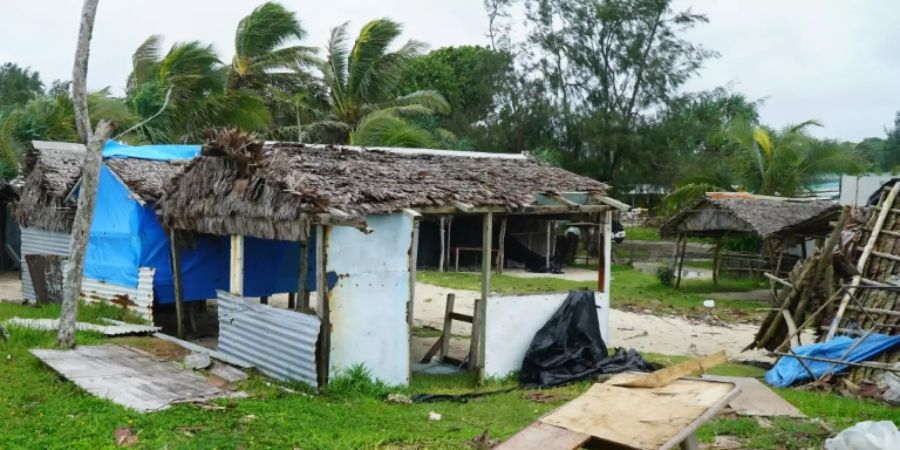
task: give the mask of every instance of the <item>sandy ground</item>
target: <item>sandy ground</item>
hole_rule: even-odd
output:
[[[751,324],[736,324],[725,326],[713,325],[698,321],[692,321],[679,317],[637,313],[611,309],[609,319],[610,346],[633,348],[641,351],[672,355],[698,356],[725,350],[730,358],[766,361],[773,361],[764,351],[750,351],[742,353],[742,349],[752,341],[759,327]],[[445,300],[448,293],[456,294],[455,309],[457,313],[472,314],[475,299],[479,297],[479,292],[449,289],[417,282],[414,321],[417,326],[426,326],[438,329],[442,327],[445,308]],[[454,322],[452,334],[469,336],[472,330],[469,324]],[[812,342],[812,336],[806,334],[804,342]]]
[[[21,281],[19,272],[2,272],[0,275],[0,301],[14,302],[18,303],[22,301]]]

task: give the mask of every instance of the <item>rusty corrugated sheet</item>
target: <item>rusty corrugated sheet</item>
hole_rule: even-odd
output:
[[[316,316],[248,302],[240,297],[220,290],[218,294],[219,337],[218,344],[218,351],[233,358],[243,361],[268,375],[281,380],[301,381],[316,387],[317,382],[315,350],[320,328],[320,321]]]
[[[87,302],[97,301],[105,301],[135,312],[140,317],[152,322],[153,318],[152,312],[153,300],[153,277],[155,272],[154,268],[140,267],[138,274],[138,285],[134,288],[126,287],[86,277],[82,281],[82,295]]]
[[[68,256],[70,247],[70,234],[43,230],[33,228],[21,228],[21,249],[20,253],[22,272],[22,290],[23,298],[32,302],[36,300],[33,286],[27,264],[25,260],[25,255],[34,254],[38,254]]]

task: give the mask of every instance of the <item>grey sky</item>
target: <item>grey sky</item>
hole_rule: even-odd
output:
[[[820,136],[851,140],[881,135],[900,106],[900,64],[895,45],[900,41],[900,5],[894,0],[865,1],[827,0],[676,0],[676,6],[707,14],[711,22],[690,32],[691,39],[721,53],[721,58],[709,61],[698,77],[687,83],[686,90],[700,90],[728,84],[752,99],[766,99],[761,111],[764,122],[777,126],[816,118],[826,126],[815,133]],[[101,0],[92,49],[89,84],[92,89],[108,86],[120,94],[130,67],[130,54],[149,34],[164,34],[167,45],[177,41],[198,40],[213,43],[226,61],[231,58],[234,30],[239,20],[263,0]],[[330,28],[349,20],[354,31],[369,19],[387,16],[406,24],[406,37],[425,41],[435,48],[448,45],[485,44],[486,21],[480,0],[281,0],[284,5],[297,12],[309,34],[306,45],[323,46]],[[13,61],[39,71],[46,82],[70,78],[81,0],[0,0],[0,61]]]

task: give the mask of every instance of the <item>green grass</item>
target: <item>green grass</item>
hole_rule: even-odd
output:
[[[590,385],[590,381],[542,391],[555,397],[547,403],[535,403],[523,397],[528,391],[518,390],[459,403],[449,402],[407,405],[386,403],[383,399],[387,393],[461,393],[471,391],[475,381],[469,374],[450,376],[416,375],[409,388],[392,388],[368,381],[364,370],[357,368],[334,380],[320,395],[299,384],[284,385],[299,392],[288,393],[278,387],[283,385],[256,374],[238,386],[250,395],[248,399],[214,401],[224,409],[211,411],[183,404],[158,413],[140,414],[85,393],[57,375],[31,355],[27,349],[53,347],[55,334],[10,326],[10,341],[0,341],[0,449],[85,449],[114,448],[114,429],[130,425],[140,438],[136,448],[156,449],[271,448],[426,448],[433,449],[468,448],[468,441],[486,430],[495,439],[505,439],[539,417],[581,394]],[[746,448],[773,448],[773,442],[788,449],[818,447],[826,435],[817,424],[802,420],[773,420],[773,428],[763,429],[752,419],[717,419],[699,430],[701,441],[712,441],[716,434],[732,434],[746,440]],[[810,416],[817,416],[839,429],[861,420],[898,420],[895,408],[814,392],[777,390]],[[55,317],[59,308],[0,304],[0,322],[11,317]],[[77,340],[80,345],[125,342],[133,345],[139,339],[153,342],[153,338],[109,339],[95,333],[78,332]],[[714,368],[711,373],[726,375],[761,376],[761,369],[730,363]],[[115,311],[93,305],[80,308],[80,320],[116,317]],[[515,386],[514,379],[491,381],[482,389],[493,390]],[[647,359],[670,364],[685,358],[646,354]],[[442,414],[442,421],[428,421],[430,410]]]
[[[658,233],[658,228],[644,227],[634,226],[636,227],[625,227],[626,236],[626,240],[645,241],[660,241],[661,239]]]
[[[711,298],[717,300],[716,315],[723,320],[737,320],[755,318],[764,314],[759,303],[715,298],[714,292],[743,292],[761,288],[766,286],[762,280],[722,277],[717,287],[708,280],[684,280],[680,289],[665,286],[659,283],[654,275],[641,272],[616,263],[612,268],[611,292],[612,306],[621,307],[631,306],[650,310],[657,313],[686,314],[690,316],[704,316],[708,311],[702,306],[703,300]],[[527,278],[504,274],[491,274],[491,291],[499,293],[522,293],[565,292],[575,289],[596,287],[596,281],[575,281],[551,277]],[[481,274],[457,272],[439,272],[421,271],[416,273],[418,281],[447,288],[466,290],[480,290]]]

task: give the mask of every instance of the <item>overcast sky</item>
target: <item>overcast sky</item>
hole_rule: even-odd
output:
[[[863,1],[839,0],[676,0],[676,6],[709,15],[710,22],[688,33],[690,38],[721,54],[719,59],[709,61],[699,75],[684,87],[693,91],[728,85],[754,99],[763,99],[762,121],[777,126],[815,118],[825,125],[814,134],[845,140],[857,140],[870,136],[882,136],[900,105],[900,26],[900,5],[894,0]],[[110,86],[120,94],[130,68],[130,54],[149,34],[164,34],[167,43],[196,39],[212,43],[227,61],[231,59],[234,30],[239,19],[249,13],[262,0],[101,0],[92,46],[89,85],[92,89]],[[309,34],[305,44],[323,46],[331,27],[350,20],[353,32],[370,19],[387,16],[406,24],[406,37],[428,42],[434,48],[450,45],[485,44],[486,21],[480,0],[282,0],[283,4],[297,12]],[[39,71],[46,82],[70,76],[82,0],[0,0],[0,62],[12,61]]]

